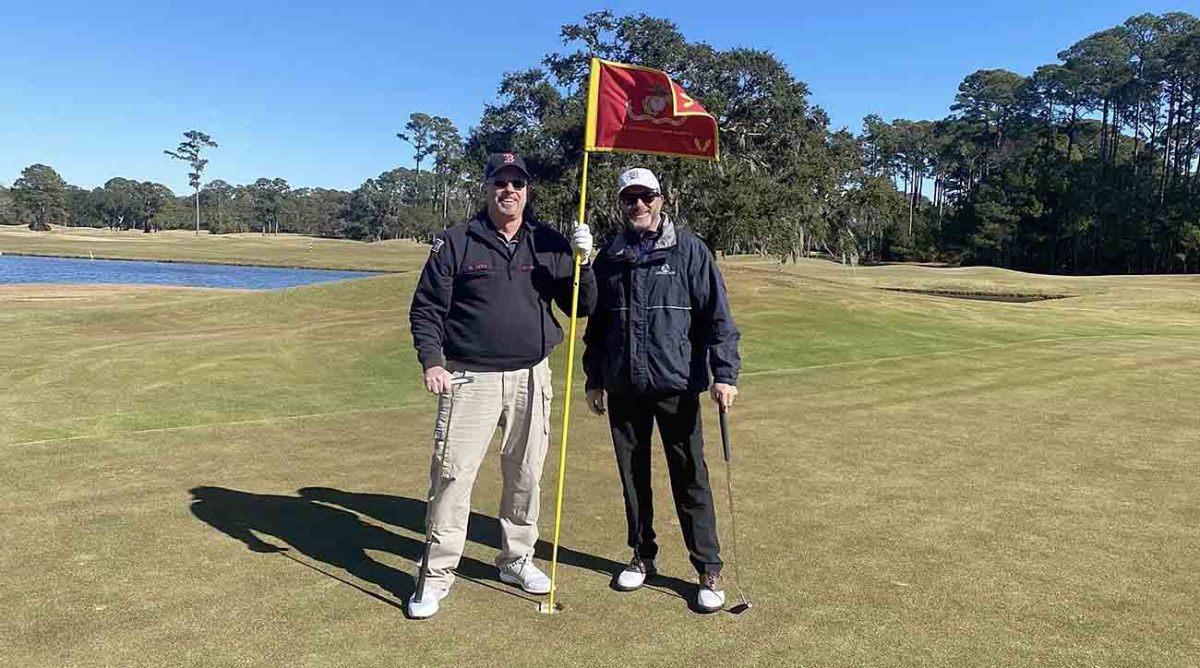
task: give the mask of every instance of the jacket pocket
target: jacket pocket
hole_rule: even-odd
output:
[[[646,381],[649,388],[656,391],[684,391],[689,383],[691,361],[690,357],[691,345],[689,335],[690,310],[686,307],[657,306],[648,308],[647,323],[641,344],[648,373]]]

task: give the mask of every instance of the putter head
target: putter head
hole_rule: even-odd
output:
[[[755,606],[751,606],[749,598],[746,598],[745,594],[742,594],[742,602],[738,603],[737,605],[727,609],[726,612],[732,615],[738,615]]]
[[[737,615],[741,614],[745,612],[751,608],[749,600],[743,603],[739,603],[726,611],[732,615]]]
[[[554,604],[553,608],[551,608],[548,601],[543,601],[538,603],[538,612],[541,614],[556,614],[563,611],[564,607],[561,603],[557,602]]]

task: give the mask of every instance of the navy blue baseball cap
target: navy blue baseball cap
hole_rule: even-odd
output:
[[[494,153],[490,155],[485,168],[485,180],[491,180],[494,175],[503,168],[512,167],[518,170],[524,175],[526,179],[532,178],[523,159],[515,153],[511,152],[502,152],[500,153]]]

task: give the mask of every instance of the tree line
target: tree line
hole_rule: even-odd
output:
[[[176,196],[165,184],[115,177],[92,191],[67,184],[49,165],[37,164],[26,167],[10,189],[0,188],[0,224],[27,224],[33,230],[48,230],[52,224],[154,232],[169,229],[204,229],[212,233],[253,232],[263,234],[293,233],[368,241],[395,238],[429,239],[444,227],[444,216],[464,214],[465,206],[434,207],[430,200],[434,187],[430,177],[402,167],[368,180],[352,192],[321,188],[292,188],[284,178],[260,178],[251,184],[232,185],[218,178],[196,188],[194,195]]]
[[[1003,69],[980,70],[964,77],[946,118],[931,120],[866,118],[859,132],[831,128],[826,111],[809,103],[809,88],[768,51],[748,48],[721,50],[686,38],[669,19],[603,11],[561,28],[562,49],[503,77],[496,97],[465,136],[446,118],[415,111],[396,138],[413,149],[414,168],[400,167],[367,180],[353,191],[291,187],[281,178],[263,178],[245,186],[199,179],[207,162],[199,153],[217,142],[196,130],[171,155],[189,163],[192,198],[177,197],[162,185],[117,177],[91,192],[68,185],[47,165],[32,165],[0,198],[0,222],[61,223],[147,230],[204,227],[213,232],[287,232],[365,240],[406,237],[424,240],[480,207],[479,171],[489,151],[516,150],[524,154],[538,184],[531,199],[539,218],[566,226],[576,212],[589,61],[594,56],[665,70],[719,119],[723,161],[709,164],[646,156],[598,155],[592,160],[589,221],[604,234],[619,228],[612,184],[619,170],[636,162],[656,170],[664,184],[668,212],[721,252],[769,254],[787,260],[820,252],[849,263],[912,260],[984,264],[1053,273],[1152,273],[1197,271],[1200,255],[1200,21],[1187,13],[1145,14],[1079,40],[1027,76]]]
[[[1145,14],[1084,38],[1058,53],[1059,62],[1042,65],[1027,77],[1004,69],[982,70],[967,76],[959,87],[950,117],[936,121],[883,120],[868,116],[861,137],[865,167],[870,173],[886,175],[900,184],[908,206],[904,222],[905,252],[917,256],[957,255],[967,262],[1055,273],[1152,273],[1197,271],[1200,260],[1200,62],[1200,22],[1192,15],[1176,12],[1158,16]]]

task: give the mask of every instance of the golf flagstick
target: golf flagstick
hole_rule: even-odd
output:
[[[730,522],[735,586],[742,602],[730,608],[729,612],[736,615],[744,612],[753,606],[742,590],[742,583],[740,571],[740,562],[737,547],[737,529],[732,486],[732,463],[731,442],[728,430],[727,407],[722,404],[719,409],[720,428],[726,472],[727,488],[727,497],[730,509]]]
[[[565,387],[563,391],[563,414],[555,510],[551,571],[551,585],[548,601],[539,604],[539,613],[551,614],[562,609],[562,605],[556,602],[557,572],[561,517],[566,468],[568,435],[570,422],[573,374],[576,336],[581,265],[583,258],[581,254],[574,253],[572,298]],[[584,151],[581,172],[580,199],[577,224],[585,224],[588,164],[589,152]]]

